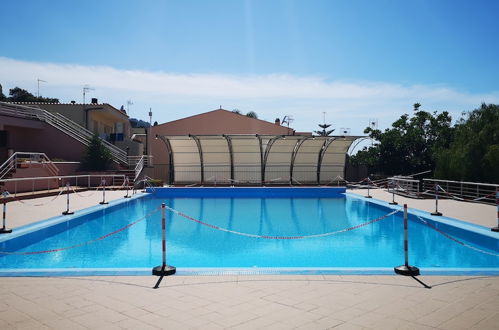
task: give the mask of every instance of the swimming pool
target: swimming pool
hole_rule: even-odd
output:
[[[383,202],[370,200],[343,193],[345,189],[327,188],[170,188],[157,190],[152,194],[77,213],[70,218],[59,217],[18,230],[17,236],[10,239],[0,238],[0,251],[9,251],[17,254],[0,256],[0,275],[72,274],[150,274],[151,268],[161,263],[161,202],[178,212],[167,211],[167,263],[176,266],[179,274],[194,274],[227,272],[276,273],[393,273],[393,267],[403,264],[403,218],[398,206],[393,207]],[[409,261],[424,273],[474,273],[499,274],[499,249],[498,238],[484,228],[445,218],[436,222],[426,213],[413,210],[409,218]],[[443,232],[466,244],[458,244],[423,223],[420,216]],[[52,252],[29,254],[48,250]]]

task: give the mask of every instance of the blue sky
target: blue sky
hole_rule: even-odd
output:
[[[0,80],[6,95],[11,87],[18,86],[36,93],[36,78],[47,80],[39,86],[41,95],[60,98],[62,102],[82,101],[82,88],[86,83],[96,89],[88,95],[118,107],[132,99],[131,116],[146,119],[149,107],[153,108],[154,120],[163,122],[221,107],[230,110],[255,111],[262,119],[271,120],[291,114],[296,121],[291,125],[302,131],[313,131],[323,119],[323,111],[334,128],[351,128],[352,134],[361,134],[371,118],[377,118],[381,129],[387,127],[403,113],[410,112],[414,102],[421,102],[425,110],[450,111],[457,120],[460,113],[478,107],[481,102],[499,103],[499,19],[499,1],[424,0],[404,1],[355,1],[214,0],[206,1],[19,1],[4,1],[0,4],[1,16]]]

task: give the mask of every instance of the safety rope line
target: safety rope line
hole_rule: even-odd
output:
[[[93,196],[96,192],[98,192],[101,187],[104,187],[101,185],[99,185],[95,190],[91,190],[93,191],[89,194],[87,195],[82,194],[75,190],[75,187],[70,187],[73,192],[80,197],[85,198]]]
[[[458,197],[448,192],[439,185],[437,185],[438,189],[439,189],[447,195],[454,199],[461,201],[470,201],[468,202],[478,201],[494,196],[496,193],[497,192],[493,192],[488,195],[480,197],[474,199],[470,199]]]
[[[483,250],[468,244],[444,232],[433,225],[421,217],[417,215],[416,217],[423,223],[432,229],[436,231],[445,237],[465,247],[481,253],[493,256],[499,257],[499,254]]]
[[[234,234],[247,237],[256,238],[268,239],[283,240],[302,239],[309,238],[315,238],[329,236],[357,229],[368,225],[382,220],[402,210],[401,208],[393,211],[387,214],[377,218],[360,224],[355,226],[332,232],[318,234],[298,236],[280,236],[260,235],[245,233],[224,228],[211,224],[202,221],[198,219],[192,217],[181,212],[166,205],[166,209],[186,219],[197,223],[212,229]]]
[[[105,239],[123,231],[129,228],[146,219],[156,213],[160,211],[160,206],[144,216],[135,221],[128,224],[127,225],[107,234],[91,240],[85,242],[70,246],[61,248],[47,250],[39,251],[17,252],[0,251],[0,254],[7,255],[32,255],[50,253],[62,251],[76,248],[91,244],[101,240]]]
[[[28,203],[19,198],[11,194],[7,191],[6,190],[7,196],[9,196],[15,201],[20,203],[24,205],[33,206],[35,207],[42,206],[46,205],[52,202],[60,196],[64,191],[64,189],[61,189],[59,193],[54,197],[48,201],[41,203],[34,204],[30,203]]]

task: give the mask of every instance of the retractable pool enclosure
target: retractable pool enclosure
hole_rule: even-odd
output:
[[[169,155],[169,184],[327,184],[344,177],[346,155],[352,143],[362,137],[354,136],[334,136],[322,137],[316,136],[232,135],[185,135],[183,136],[156,136],[163,141]]]

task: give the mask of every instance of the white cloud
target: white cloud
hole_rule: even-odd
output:
[[[88,97],[99,97],[100,102],[107,102],[119,107],[129,99],[134,101],[131,111],[131,116],[145,118],[149,107],[154,108],[154,121],[163,122],[214,109],[221,105],[227,109],[240,108],[243,112],[252,110],[258,113],[260,118],[271,121],[285,115],[294,115],[295,121],[292,126],[301,131],[311,131],[317,129],[317,124],[322,122],[322,113],[327,111],[326,120],[333,123],[333,127],[351,127],[353,134],[361,134],[369,118],[378,118],[382,127],[386,127],[404,112],[410,112],[413,103],[421,102],[424,109],[450,111],[456,118],[462,111],[474,109],[483,102],[499,104],[499,92],[480,94],[461,92],[445,86],[434,86],[420,85],[406,86],[384,82],[352,82],[332,81],[316,76],[302,77],[285,74],[254,75],[244,76],[217,74],[185,74],[131,70],[123,70],[102,66],[88,66],[22,61],[0,57],[0,81],[4,86],[4,94],[10,88],[17,86],[36,92],[36,78],[49,81],[41,85],[41,94],[60,98],[64,103],[72,100],[81,101],[83,85],[87,84],[96,89]]]

